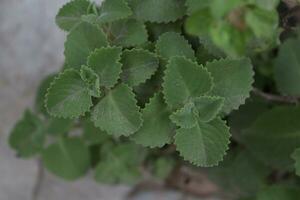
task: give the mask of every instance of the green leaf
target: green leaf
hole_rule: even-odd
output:
[[[296,174],[299,176],[300,176],[300,148],[297,149],[293,152],[292,157],[294,159],[295,163]]]
[[[95,71],[98,75],[100,79],[100,85],[109,88],[113,87],[117,82],[119,78],[121,71],[122,64],[119,62],[121,58],[122,49],[119,47],[102,47],[104,48],[97,49],[93,52],[91,54],[88,58],[88,66]]]
[[[217,165],[223,158],[227,151],[230,137],[229,128],[227,127],[225,122],[220,119],[216,119],[208,123],[205,123],[198,121],[195,127],[189,129],[181,128],[176,131],[175,140],[176,149],[179,151],[181,156],[186,160],[190,162],[195,165],[205,167],[209,167]]]
[[[258,193],[257,198],[257,200],[298,200],[300,196],[300,193],[299,188],[293,187],[284,186],[276,185],[272,185],[274,186],[270,186]]]
[[[243,132],[243,143],[249,150],[254,155],[263,162],[275,168],[282,169],[286,169],[290,168],[293,162],[290,156],[296,148],[300,147],[300,124],[298,123],[300,116],[300,107],[295,107],[281,106],[275,108],[260,115],[250,127]]]
[[[180,109],[173,113],[170,117],[170,118],[174,124],[175,123],[178,127],[179,126],[183,128],[191,128],[195,126],[196,126],[197,123],[198,113],[193,102],[188,102]]]
[[[146,23],[146,25],[150,40],[153,41],[154,41],[158,40],[161,35],[167,32],[172,32],[181,33],[183,21],[182,20],[178,20],[180,21],[165,23],[149,23],[151,22]]]
[[[88,89],[90,96],[96,97],[100,97],[101,93],[100,91],[100,87],[99,76],[90,68],[86,66],[82,66],[80,70],[80,75],[82,80],[85,82],[86,86]]]
[[[47,116],[48,114],[48,113],[45,106],[45,96],[47,93],[47,91],[50,86],[51,82],[53,82],[54,79],[57,74],[52,74],[48,76],[40,83],[40,84],[37,91],[35,102],[35,107],[37,111]]]
[[[170,113],[166,105],[163,100],[162,95],[157,94],[152,98],[150,99],[150,103],[146,105],[146,107],[142,110],[142,114],[144,122],[141,128],[131,137],[133,141],[144,146],[153,148],[156,147],[161,147],[171,142],[175,129],[171,122],[169,118]]]
[[[133,49],[131,50],[126,50],[123,52],[121,61],[123,65],[123,71],[121,75],[121,80],[126,83],[130,86],[136,86],[140,84],[145,82],[146,80],[151,78],[151,76],[155,73],[158,68],[159,64],[159,61],[156,55],[146,50],[138,49]]]
[[[91,5],[90,1],[86,0],[73,0],[63,6],[59,11],[56,17],[56,23],[62,30],[69,31],[74,27],[81,23],[81,16],[87,14],[89,6]]]
[[[97,16],[97,23],[107,23],[115,21],[129,17],[132,13],[132,11],[124,0],[104,0],[101,5],[100,9],[99,16]]]
[[[128,19],[126,20],[121,20],[111,23],[107,31],[110,36],[110,40],[113,45],[116,45],[125,47],[129,47],[143,44],[143,43],[147,42],[148,36],[147,31],[145,25],[141,22],[137,21],[133,19]]]
[[[185,56],[185,57],[190,59],[195,60],[195,54],[191,46],[188,42],[183,36],[178,33],[172,32],[167,32],[160,36],[156,44],[156,52],[161,56],[166,59],[169,59],[175,56]]]
[[[50,114],[55,117],[70,118],[74,118],[78,117],[91,109],[92,103],[91,97],[85,83],[81,78],[79,73],[73,69],[68,69],[63,72],[59,74],[51,84],[51,85],[46,96],[45,103],[47,109]]]
[[[182,57],[175,57],[170,59],[169,63],[165,72],[163,87],[163,91],[165,99],[167,104],[171,107],[177,108],[184,104],[191,98],[198,97],[210,91],[213,85],[213,81],[211,76],[209,72],[203,67],[193,62]]]
[[[74,125],[74,120],[69,119],[55,118],[51,117],[47,122],[46,130],[48,134],[55,136],[61,135],[66,133],[71,130],[73,123]]]
[[[203,37],[209,34],[209,28],[214,22],[214,21],[209,8],[204,8],[192,14],[192,15],[188,17],[185,24],[185,28],[188,33],[198,36]],[[201,23],[198,22],[202,21],[201,22]]]
[[[249,59],[239,59],[235,60],[231,59],[220,59],[206,64],[206,68],[211,74],[213,78],[214,82],[214,86],[210,94],[211,95],[220,96],[225,98],[224,105],[222,111],[227,114],[233,110],[238,108],[240,105],[245,103],[245,101],[249,96],[250,92],[252,89],[252,83],[254,82],[253,77],[254,73],[252,67],[252,65]]]
[[[203,96],[193,99],[193,102],[198,113],[199,120],[203,122],[208,122],[216,118],[216,117],[220,112],[224,104],[224,99],[223,97],[211,96]]]
[[[280,92],[287,95],[291,95],[300,96],[300,39],[288,39],[281,45],[279,51],[278,56],[275,60],[274,77],[278,88]]]
[[[103,131],[98,128],[95,127],[93,122],[88,119],[86,119],[83,124],[83,139],[88,143],[92,145],[99,144],[104,144],[112,138],[107,134],[107,133]]]
[[[162,23],[160,22],[168,23],[166,22],[176,21],[176,20],[181,18],[185,15],[186,9],[184,0],[126,0],[129,2],[129,6],[131,7],[136,18],[145,21]]]
[[[66,61],[69,67],[74,68],[80,68],[81,66],[86,64],[87,60],[87,58],[91,52],[98,48],[109,45],[108,44],[107,40],[102,30],[95,26],[86,22],[82,22],[77,26],[68,34],[67,39],[65,43],[65,53],[64,51]]]
[[[140,172],[139,167],[145,156],[145,152],[137,146],[133,144],[129,143],[121,144],[111,147],[109,147],[109,151],[106,150],[101,152],[102,159],[96,167],[95,172],[95,178],[98,182],[105,183],[113,184],[118,183],[124,183],[131,184],[136,183],[141,176]]]
[[[189,14],[191,14],[197,11],[201,10],[210,6],[210,4],[211,0],[186,0],[185,6],[186,5],[188,9],[187,9]]]
[[[261,8],[261,9],[272,10],[276,9],[280,1],[281,0],[248,0],[249,3],[252,3],[257,6]]]
[[[138,107],[137,108],[135,97],[132,89],[127,86],[123,84],[119,84],[116,88],[112,90],[97,104],[92,113],[92,121],[94,122],[95,126],[100,128],[108,133],[108,134],[116,136],[122,136],[120,135],[128,136],[136,132],[142,125],[142,121],[141,114]]]
[[[16,151],[18,156],[22,157],[27,158],[34,155],[42,150],[45,140],[45,133],[42,121],[35,115],[29,111],[27,110],[26,110],[22,119],[18,121],[12,130],[10,135],[9,138],[9,143],[12,148]]]
[[[81,139],[77,138],[60,138],[59,142],[49,145],[42,153],[42,159],[43,163],[47,170],[58,176],[67,180],[74,180],[84,175],[87,171],[89,167],[90,163],[90,157],[88,147],[83,143]]]

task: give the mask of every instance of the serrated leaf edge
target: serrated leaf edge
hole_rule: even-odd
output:
[[[66,69],[58,74],[53,80],[50,84],[49,88],[48,88],[46,93],[45,96],[44,101],[44,105],[48,113],[52,116],[56,118],[70,119],[74,119],[79,117],[83,117],[87,114],[86,113],[90,111],[92,106],[93,106],[93,104],[92,102],[89,106],[89,109],[87,110],[83,113],[78,116],[70,116],[72,117],[57,115],[50,112],[48,107],[47,105],[49,93],[53,86],[55,85],[56,81],[60,79],[61,77],[61,76],[70,71],[76,72],[80,77],[80,75],[77,70],[73,69]],[[90,94],[89,96],[91,97]]]

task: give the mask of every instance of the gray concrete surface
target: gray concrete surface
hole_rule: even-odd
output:
[[[54,20],[55,15],[57,11],[67,0],[0,0],[0,200],[31,200],[38,173],[37,163],[35,159],[29,160],[22,160],[15,157],[14,152],[7,146],[7,139],[9,132],[14,124],[22,115],[24,109],[32,106],[37,86],[41,79],[51,72],[57,71],[63,63],[63,46],[65,38],[65,34],[56,27]],[[122,200],[130,189],[125,186],[120,186],[112,187],[101,185],[95,182],[88,176],[78,181],[70,183],[61,180],[47,173],[40,185],[40,191],[37,200]],[[164,200],[171,199],[173,200],[180,199],[182,195],[172,192],[149,192],[143,194],[136,198],[145,200],[156,199]]]

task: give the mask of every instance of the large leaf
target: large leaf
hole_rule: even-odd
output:
[[[137,45],[141,45],[146,42],[147,42],[148,36],[147,31],[145,25],[141,22],[134,19],[127,19],[125,20],[121,20],[111,23],[107,31],[110,37],[109,39],[113,45],[117,45],[127,47],[135,46]]]
[[[169,63],[165,72],[163,87],[163,91],[167,104],[172,107],[177,108],[186,103],[189,98],[198,97],[210,91],[213,85],[212,77],[211,77],[209,72],[203,67],[193,62],[182,57],[175,57],[170,59]]]
[[[275,78],[276,83],[280,92],[284,94],[291,95],[300,96],[300,39],[289,39],[280,47],[278,56],[275,60],[274,76]]]
[[[156,47],[156,52],[161,56],[166,59],[169,59],[175,56],[185,56],[185,57],[190,59],[195,60],[195,57],[194,52],[191,46],[188,42],[183,36],[178,33],[172,32],[167,32],[160,36],[157,42]]]
[[[159,61],[156,55],[146,50],[138,49],[134,49],[130,50],[126,50],[123,52],[121,61],[123,65],[123,71],[121,75],[121,80],[131,86],[136,86],[140,84],[145,82],[148,79],[150,79],[157,69],[159,65]]]
[[[122,144],[107,148],[103,147],[101,154],[102,160],[98,164],[95,169],[95,178],[97,181],[111,184],[120,183],[125,183],[129,184],[136,183],[141,176],[140,172],[139,167],[145,156],[145,152],[140,148],[134,144],[130,143]]]
[[[56,22],[58,26],[62,29],[66,31],[69,31],[74,27],[80,23],[81,23],[81,17],[84,15],[88,14],[88,9],[91,3],[87,0],[73,0],[63,6],[59,11],[56,17]]]
[[[214,166],[218,164],[223,158],[228,148],[229,140],[230,136],[229,129],[226,125],[226,123],[220,119],[216,119],[208,123],[204,123],[199,121],[195,124],[197,125],[189,129],[181,128],[176,131],[175,140],[176,148],[184,158],[186,160],[198,166],[207,167]]]
[[[206,68],[211,74],[213,78],[214,82],[214,86],[210,94],[213,95],[220,96],[225,98],[224,105],[222,111],[228,113],[234,109],[237,109],[240,105],[245,103],[245,101],[249,96],[252,89],[252,83],[254,82],[253,77],[254,74],[251,63],[249,59],[241,59],[237,60],[229,59],[220,59],[206,64]]]
[[[74,118],[78,117],[91,109],[92,103],[91,97],[88,89],[85,83],[81,78],[79,73],[75,70],[71,69],[68,69],[58,75],[52,83],[50,87],[46,96],[45,103],[47,109],[50,114],[55,117]]]
[[[95,124],[95,126],[100,128],[108,133],[108,134],[116,136],[122,136],[120,135],[128,136],[134,133],[141,127],[142,123],[141,113],[139,112],[139,108],[137,107],[135,98],[134,94],[130,88],[123,84],[119,84],[116,88],[112,90],[97,104],[92,113],[92,120]]]
[[[249,150],[251,152],[258,158],[263,162],[273,167],[286,169],[290,168],[293,162],[290,156],[296,148],[300,147],[300,126],[299,122],[300,114],[300,107],[287,107],[283,106],[281,107],[277,107],[271,110],[264,113],[260,116],[257,119],[250,127],[243,132],[243,142]]]
[[[11,147],[15,150],[16,150],[18,156],[23,157],[28,157],[32,156],[42,150],[44,144],[46,131],[45,133],[45,131],[41,120],[35,115],[29,111],[27,110],[24,114],[23,118],[17,122],[17,123],[12,130],[9,139],[9,143]]]
[[[170,113],[160,94],[156,94],[150,101],[142,111],[144,122],[142,127],[138,131],[138,132],[131,137],[135,142],[144,146],[151,147],[161,147],[168,143],[170,143],[174,132],[176,128],[172,124],[169,118]]]
[[[100,79],[100,85],[105,87],[110,88],[116,84],[119,78],[121,71],[122,64],[120,62],[122,49],[119,47],[102,47],[104,48],[97,49],[93,52],[91,54],[88,58],[88,66],[95,71],[98,75]]]
[[[90,163],[90,157],[88,147],[83,143],[81,139],[77,138],[60,138],[58,142],[50,145],[43,151],[42,156],[42,160],[44,165],[49,171],[58,176],[67,180],[74,180],[80,177],[86,173],[89,167]]]
[[[65,43],[65,53],[64,51],[66,61],[68,66],[72,68],[80,68],[81,66],[86,64],[87,60],[87,58],[91,52],[98,48],[105,46],[109,45],[108,44],[106,37],[101,29],[100,29],[96,26],[86,22],[82,22],[77,26],[68,34],[67,39]]]
[[[165,22],[175,21],[178,19],[182,18],[185,14],[186,10],[185,5],[184,6],[185,2],[184,0],[127,0],[129,3],[130,7],[131,7],[136,18],[145,21],[156,22],[160,23],[161,22]]]

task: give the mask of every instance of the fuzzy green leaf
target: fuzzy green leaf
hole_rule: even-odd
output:
[[[108,133],[108,134],[116,136],[122,136],[120,135],[128,136],[134,133],[141,127],[142,123],[141,114],[137,105],[134,94],[130,88],[123,84],[121,84],[112,90],[97,104],[92,113],[92,120],[95,124],[95,126],[100,128]]]
[[[81,23],[81,18],[82,16],[87,14],[89,6],[91,5],[90,1],[86,0],[73,0],[63,6],[59,11],[56,17],[56,23],[62,30],[69,31],[74,27],[79,24]]]
[[[86,119],[83,123],[83,139],[88,143],[92,145],[100,144],[104,144],[108,141],[109,141],[111,137],[105,132],[101,130],[100,129],[95,127],[93,122],[88,119]]]
[[[27,158],[28,157],[32,156],[39,152],[43,147],[45,139],[45,135],[46,133],[43,126],[42,121],[35,115],[29,111],[27,110],[24,114],[23,118],[17,122],[17,123],[12,130],[9,139],[9,143],[12,148],[16,151],[18,156]]]
[[[280,46],[278,57],[275,60],[274,77],[277,85],[280,92],[287,95],[291,95],[300,96],[300,39],[290,39],[286,41]]]
[[[258,117],[250,127],[243,132],[243,142],[249,150],[254,155],[263,162],[273,167],[286,169],[290,168],[293,162],[290,156],[296,148],[300,147],[300,126],[299,122],[300,114],[300,107],[288,107],[283,106],[281,107],[277,107],[269,111],[265,112]]]
[[[100,85],[109,88],[113,87],[117,82],[119,78],[121,71],[122,64],[120,62],[122,49],[119,47],[102,47],[104,48],[97,49],[93,52],[91,54],[88,58],[88,66],[95,71],[98,75],[100,79]]]
[[[156,52],[161,56],[166,59],[169,59],[175,56],[185,56],[185,57],[190,59],[195,60],[195,54],[191,46],[188,42],[183,36],[178,33],[172,32],[167,32],[160,36],[157,42],[156,47]]]
[[[130,7],[131,7],[136,18],[145,21],[155,22],[162,23],[160,22],[168,23],[166,22],[176,21],[176,20],[181,18],[185,15],[186,9],[184,0],[127,0],[129,3]]]
[[[198,121],[196,125],[192,128],[188,129],[182,128],[178,129],[175,136],[175,142],[176,148],[184,158],[186,160],[198,166],[206,167],[213,166],[217,165],[223,158],[227,151],[230,137],[229,128],[227,127],[225,122],[220,119],[216,119],[208,123],[205,123]]]
[[[173,113],[170,117],[170,118],[174,124],[175,123],[178,127],[179,126],[183,128],[191,128],[195,126],[196,126],[198,113],[193,102],[188,102],[180,109]]]
[[[129,184],[136,183],[141,175],[138,166],[140,166],[145,156],[145,152],[137,146],[133,144],[128,143],[118,145],[109,148],[109,151],[101,151],[101,155],[103,159],[97,164],[95,171],[95,178],[97,181],[111,184],[120,183],[125,183]]]
[[[77,138],[60,138],[59,142],[50,145],[43,151],[42,156],[42,160],[44,165],[49,171],[58,176],[67,180],[74,180],[80,177],[86,173],[89,167],[90,163],[90,157],[88,147],[83,143],[81,139]]]
[[[129,7],[125,1],[126,0],[104,0],[101,5],[99,15],[97,18],[97,22],[100,23],[107,23],[118,20],[123,19],[129,17],[132,13],[131,9]]]
[[[212,77],[211,77],[209,72],[203,67],[193,62],[182,57],[173,57],[169,62],[166,69],[165,74],[163,86],[163,91],[167,104],[173,108],[177,108],[184,104],[191,98],[198,97],[210,91],[213,85]]]
[[[154,147],[161,147],[171,142],[171,141],[175,128],[172,124],[169,118],[170,113],[160,94],[156,94],[150,101],[142,111],[144,122],[142,127],[131,137],[136,143],[144,146],[153,148]]]
[[[123,52],[121,61],[123,65],[123,71],[121,75],[121,77],[122,81],[126,83],[130,86],[136,86],[140,84],[145,82],[148,79],[150,79],[157,69],[159,65],[159,61],[156,55],[146,50],[138,49],[134,49],[130,50],[126,50]]]
[[[129,47],[143,44],[143,43],[147,42],[148,36],[147,31],[145,25],[141,22],[137,21],[133,19],[129,19],[125,20],[121,20],[111,23],[108,30],[107,31],[110,36],[110,40],[113,45],[117,45],[125,47]]]
[[[48,134],[55,136],[62,135],[66,133],[71,129],[74,122],[74,120],[69,119],[55,118],[51,117],[47,122],[46,130]]]
[[[65,43],[65,53],[64,51],[66,62],[70,68],[80,68],[81,66],[86,64],[87,60],[87,58],[91,52],[98,48],[105,46],[109,45],[108,44],[106,37],[101,29],[94,25],[90,24],[86,22],[82,22],[77,26],[68,34],[67,39]]]
[[[300,148],[297,149],[293,152],[292,157],[295,161],[295,165],[296,173],[299,177],[300,175]]]
[[[193,98],[193,102],[198,113],[199,120],[204,122],[208,122],[214,119],[220,112],[224,104],[224,99],[223,97],[209,96],[202,96],[194,99]]]
[[[96,97],[100,97],[101,93],[100,91],[100,87],[99,76],[90,68],[86,66],[82,66],[80,70],[80,75],[82,80],[85,82],[86,86],[88,89],[90,96]]]
[[[211,95],[220,96],[225,98],[224,105],[222,111],[228,113],[233,110],[238,108],[240,105],[245,103],[245,101],[249,96],[250,92],[252,89],[252,83],[254,82],[253,77],[254,73],[252,67],[252,65],[249,59],[241,59],[237,60],[229,59],[220,59],[206,64],[206,68],[211,74],[213,78],[214,82],[214,86],[212,90],[209,94]]]
[[[78,117],[91,109],[92,103],[91,97],[85,83],[81,78],[79,73],[73,69],[68,69],[58,75],[52,83],[50,87],[46,96],[45,103],[47,109],[50,114],[55,117],[74,118]]]

